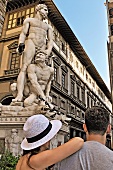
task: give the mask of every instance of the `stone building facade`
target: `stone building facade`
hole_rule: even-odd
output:
[[[4,25],[5,14],[6,10],[7,0],[1,0],[0,3],[0,37],[2,33],[3,23]]]
[[[95,105],[99,105],[105,107],[109,111],[112,121],[111,104],[111,96],[110,92],[93,64],[83,48],[79,41],[70,28],[68,24],[57,8],[52,0],[43,1],[47,6],[49,10],[49,14],[47,22],[52,26],[54,34],[54,46],[48,64],[54,67],[54,79],[52,82],[51,92],[52,102],[59,114],[67,115],[72,120],[68,126],[63,126],[63,128],[60,135],[63,134],[65,138],[61,141],[65,141],[75,136],[79,136],[85,139],[85,133],[83,130],[82,125],[84,122],[84,113],[87,108]],[[27,0],[25,1],[21,0],[10,0],[7,4],[4,26],[3,27],[2,35],[0,39],[0,102],[4,105],[9,105],[13,97],[10,90],[10,84],[17,81],[17,77],[21,67],[22,62],[22,58],[16,53],[16,49],[18,45],[18,40],[24,19],[28,17],[34,17],[35,11],[35,6],[40,2],[37,0]],[[0,115],[0,139],[4,146],[6,134],[10,134],[11,129],[17,128],[20,136],[21,136],[23,123],[24,123],[28,116],[29,115],[17,116],[11,117],[10,115],[6,117]],[[107,146],[111,148],[112,137],[110,134],[107,138]],[[68,133],[68,135],[65,134]],[[59,141],[60,144],[60,138]]]
[[[113,0],[106,0],[105,4],[107,12],[108,24],[108,29],[109,33],[107,45],[108,51],[108,56],[109,66],[110,80],[111,94],[112,102],[113,100],[113,60],[112,62],[113,58]],[[112,111],[113,109],[113,103],[112,105]],[[113,120],[113,117],[110,119]]]

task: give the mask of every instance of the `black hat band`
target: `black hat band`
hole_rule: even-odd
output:
[[[52,125],[49,121],[49,124],[47,128],[42,132],[39,134],[35,136],[30,138],[26,138],[28,142],[28,143],[32,143],[37,141],[41,139],[47,135],[51,129],[52,127]]]

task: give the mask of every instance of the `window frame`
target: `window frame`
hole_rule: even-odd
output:
[[[19,27],[23,25],[24,20],[25,19],[29,17],[32,18],[34,17],[35,13],[35,6],[32,6],[28,8],[24,8],[24,9],[20,11],[16,11],[13,13],[9,13],[7,25],[7,30],[13,29]],[[17,21],[20,17],[20,22],[17,26]],[[29,8],[29,12],[27,15],[27,11]],[[31,10],[34,9],[33,11]],[[15,16],[16,13],[16,18]],[[12,25],[15,24],[14,26]],[[23,19],[21,18],[25,18]],[[9,23],[10,21],[10,25]]]

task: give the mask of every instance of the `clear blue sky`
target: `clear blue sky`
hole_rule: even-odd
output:
[[[108,87],[108,89],[110,85],[109,74],[108,58],[107,51],[108,29],[107,20],[107,12],[104,3],[107,0],[53,0],[59,10],[64,17],[67,22],[80,42],[86,52],[96,68],[102,78]]]

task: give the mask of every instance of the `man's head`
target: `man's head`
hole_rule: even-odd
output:
[[[39,10],[40,15],[44,18],[42,19],[46,19],[48,14],[48,9],[46,5],[44,4],[39,4],[36,6],[36,10],[35,8],[36,14]]]
[[[104,108],[99,106],[95,106],[91,108],[88,108],[85,113],[85,121],[84,130],[88,132],[89,135],[94,134],[103,136],[107,131],[110,132],[110,127],[108,126],[109,124],[109,115],[108,111]]]
[[[44,62],[45,62],[46,58],[47,58],[47,54],[43,51],[40,51],[36,54],[35,59],[35,63]]]

